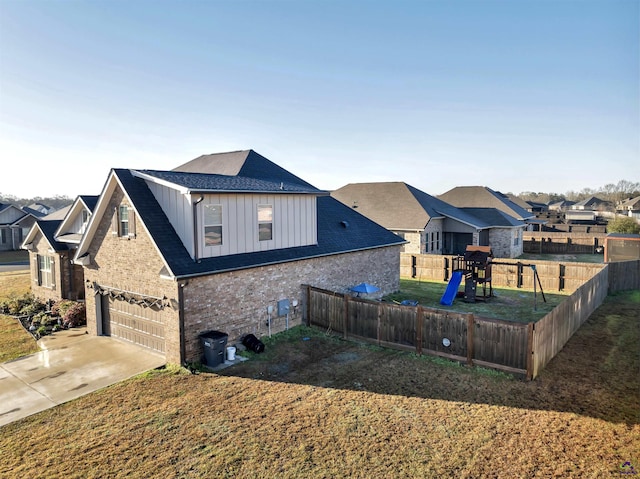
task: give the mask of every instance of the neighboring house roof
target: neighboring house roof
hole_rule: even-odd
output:
[[[93,195],[81,195],[76,198],[72,204],[67,207],[63,208],[66,212],[55,234],[57,240],[69,243],[79,244],[85,229],[79,230],[77,223],[74,229],[73,225],[76,219],[84,210],[91,214],[96,206],[99,196]]]
[[[495,208],[519,220],[526,220],[533,219],[536,215],[517,205],[506,196],[487,187],[479,186],[463,186],[461,187],[456,187],[439,196],[440,199],[450,204],[459,208],[471,208],[475,207],[488,208]]]
[[[530,203],[514,195],[510,194],[506,195],[502,195],[504,196],[512,202],[523,209],[529,211],[529,210],[532,206]]]
[[[561,209],[570,207],[574,205],[576,203],[573,201],[565,200],[561,200],[561,201],[550,203],[549,206],[552,209]]]
[[[51,212],[52,208],[48,206],[41,203],[36,202],[22,208],[27,208],[31,210],[35,210],[41,213],[43,217]]]
[[[59,209],[49,214],[42,218],[42,219],[47,220],[63,220],[66,216],[71,208],[72,204],[67,206]]]
[[[630,198],[621,202],[619,206],[621,209],[628,210],[636,210],[640,209],[640,196],[638,196],[634,198]]]
[[[311,188],[315,187],[259,154],[252,149],[232,152],[203,155],[173,169],[174,171],[212,174],[256,179],[295,184]]]
[[[571,207],[576,208],[589,208],[597,206],[603,203],[605,203],[605,201],[598,198],[594,196],[591,197],[583,200],[576,203]]]
[[[26,214],[31,215],[37,218],[43,218],[48,214],[38,209],[35,209],[25,206],[21,208]]]
[[[33,214],[28,213],[14,205],[10,204],[4,204],[0,203],[0,225],[10,226],[15,224],[27,216],[35,217]]]
[[[61,221],[59,220],[43,220],[41,219],[36,221],[36,222],[29,232],[22,245],[22,249],[30,249],[29,246],[35,239],[39,231],[49,244],[54,251],[65,251],[69,249],[68,245],[55,240],[55,233]]]
[[[524,221],[515,218],[495,208],[466,208],[459,208],[468,214],[472,215],[482,222],[488,227],[498,227],[502,228],[509,227],[521,227],[525,225]]]
[[[403,182],[378,182],[376,183],[356,183],[348,184],[332,192],[331,196],[388,229],[395,230],[423,230],[431,219],[447,217],[478,228],[487,227],[483,222],[479,222],[477,218],[445,202]]]
[[[257,178],[239,179],[234,183],[232,178],[217,174],[211,175],[192,173],[145,171],[141,172],[125,169],[112,169],[87,231],[78,249],[76,259],[86,253],[100,218],[103,214],[116,183],[120,186],[131,203],[137,216],[137,221],[141,221],[168,269],[164,274],[178,278],[204,275],[279,263],[394,245],[405,244],[403,239],[349,208],[329,196],[322,196],[323,192],[304,182],[292,181],[286,183],[292,190],[279,190],[279,182],[261,181]],[[242,184],[237,191],[261,191],[265,188],[277,187],[273,192],[315,193],[320,195],[317,199],[317,244],[315,245],[206,258],[199,258],[196,263],[189,254],[145,181],[153,178],[163,180],[199,191],[213,191],[215,181],[226,191],[233,186]],[[247,185],[256,185],[257,190],[247,190]],[[283,183],[286,175],[281,175]]]

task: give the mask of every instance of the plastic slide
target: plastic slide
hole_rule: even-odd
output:
[[[457,294],[459,286],[462,280],[463,272],[459,270],[454,271],[445,291],[440,301],[440,304],[448,306],[451,306]]]

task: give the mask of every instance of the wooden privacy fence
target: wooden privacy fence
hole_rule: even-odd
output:
[[[608,263],[609,275],[609,293],[614,293],[619,291],[640,289],[640,260],[632,260],[630,261]]]
[[[531,376],[535,378],[552,358],[558,353],[577,330],[602,303],[608,294],[609,277],[608,265],[579,288],[570,296],[539,321],[535,325],[533,333],[532,364]]]
[[[523,375],[528,379],[535,379],[552,358],[558,353],[577,330],[602,303],[613,285],[618,284],[615,290],[640,288],[640,261],[632,261],[625,264],[608,264],[601,267],[566,299],[538,322],[527,324],[479,317],[469,313],[461,313],[420,306],[414,307],[364,299],[307,286],[307,320],[309,324],[343,336],[372,342],[385,347],[410,351],[420,354],[434,355],[465,362],[470,365],[488,367]],[[619,275],[627,279],[615,281],[612,277]]]
[[[346,338],[357,339],[375,343],[381,346],[424,354],[434,355],[465,362],[470,365],[484,366],[529,376],[531,342],[533,325],[478,317],[470,313],[461,313],[420,306],[414,307],[364,299],[307,286],[307,312],[308,324],[325,329],[329,332],[339,334]]]
[[[526,265],[534,263],[544,291],[551,291],[573,292],[604,268],[603,264],[531,260],[524,262],[514,259],[495,258],[492,267],[492,287],[503,287],[533,289],[534,275],[533,269]],[[401,253],[400,274],[401,278],[410,278],[427,281],[448,281],[453,272],[456,256],[424,254],[420,255],[405,253]]]
[[[606,238],[606,233],[567,232],[530,232],[528,231],[523,233],[523,253],[546,254],[592,254],[597,252],[597,248],[603,246]]]

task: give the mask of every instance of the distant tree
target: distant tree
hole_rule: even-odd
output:
[[[18,207],[28,206],[34,203],[41,203],[54,209],[52,210],[57,210],[73,203],[73,199],[66,196],[57,195],[53,197],[45,197],[23,198],[18,198],[12,195],[7,195],[0,193],[0,203],[12,204]]]
[[[627,216],[617,216],[616,218],[608,222],[607,227],[607,233],[636,234],[640,233],[640,226],[635,219]]]

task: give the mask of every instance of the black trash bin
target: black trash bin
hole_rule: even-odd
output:
[[[225,355],[225,351],[228,338],[228,334],[217,331],[208,331],[199,335],[204,352],[205,364],[210,367],[213,367],[223,363]]]

